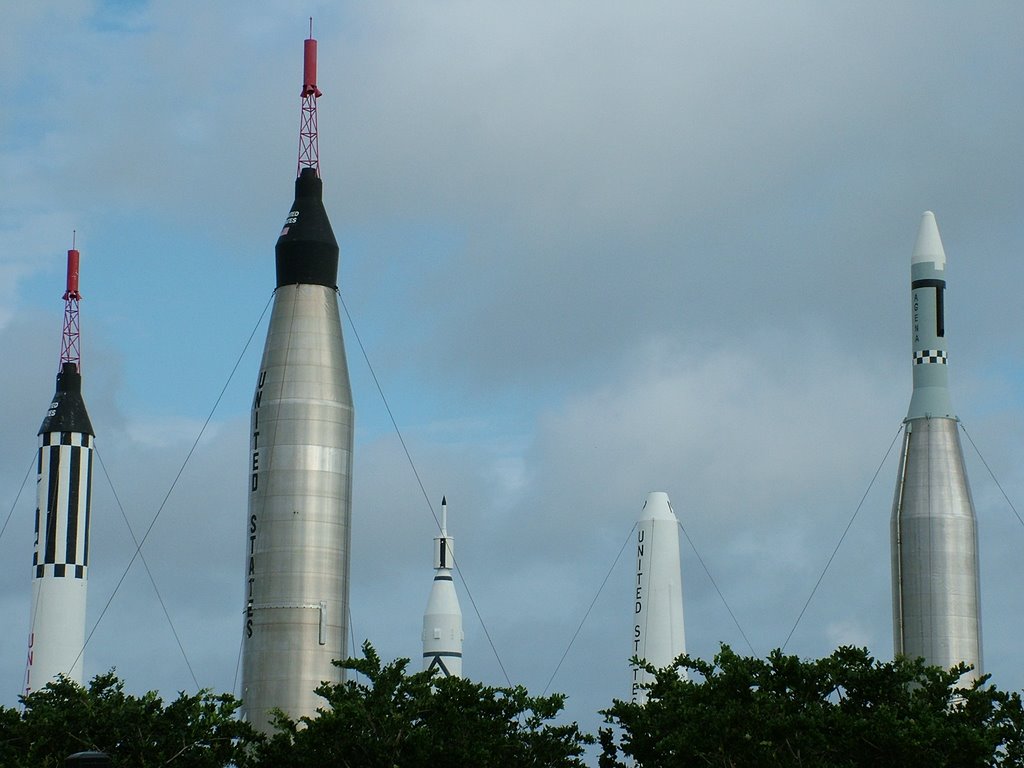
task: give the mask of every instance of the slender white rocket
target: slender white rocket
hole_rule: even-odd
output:
[[[40,689],[61,674],[80,684],[83,679],[83,655],[85,638],[87,582],[93,465],[93,430],[81,393],[78,308],[79,252],[73,249],[68,252],[68,275],[60,370],[56,379],[56,392],[38,433],[37,492],[30,629],[25,679],[23,689],[24,695]]]
[[[913,392],[907,417],[891,521],[894,647],[896,655],[924,658],[927,663],[947,668],[964,661],[975,669],[966,678],[982,675],[982,652],[976,519],[958,432],[958,420],[953,411],[949,393],[945,314],[946,256],[933,213],[924,212],[911,261],[911,291]]]
[[[462,677],[462,654],[464,638],[461,609],[454,586],[452,572],[454,565],[453,539],[447,534],[447,497],[443,497],[441,507],[441,533],[434,540],[434,578],[423,622],[423,669],[437,669],[440,675]]]
[[[636,539],[636,565],[631,654],[659,668],[667,666],[678,656],[685,653],[685,636],[678,531],[678,522],[667,494],[662,492],[651,492],[647,496],[639,517]],[[653,679],[647,672],[632,665],[631,701],[645,704],[648,692],[642,687]]]

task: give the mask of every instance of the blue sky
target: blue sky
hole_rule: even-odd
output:
[[[53,385],[58,356],[65,253],[76,229],[82,261],[84,390],[105,462],[132,526],[147,526],[273,291],[273,245],[291,200],[297,142],[302,41],[312,14],[320,52],[320,145],[326,204],[341,246],[341,291],[432,500],[446,494],[463,570],[512,680],[541,691],[651,489],[665,490],[759,653],[781,644],[905,414],[910,395],[908,265],[921,212],[934,209],[949,259],[950,370],[955,407],[1011,500],[1021,509],[1022,346],[1018,326],[1024,240],[1021,140],[1024,12],[1017,3],[792,4],[566,3],[269,3],[77,2],[26,3],[8,10],[0,40],[0,353],[5,361],[0,497],[14,504]],[[144,551],[202,685],[231,690],[240,638],[246,423],[264,333],[261,327]],[[387,656],[416,656],[429,583],[432,521],[349,326],[345,330],[357,412],[353,597],[354,626]],[[851,642],[891,655],[888,522],[896,468],[891,456],[787,650],[811,656]],[[1024,686],[1018,659],[1021,527],[968,445],[968,465],[980,521],[986,665],[1004,687]],[[193,686],[143,572],[134,570],[89,644],[87,672],[116,666],[134,690]],[[594,728],[594,711],[627,691],[628,575],[612,578],[553,686],[570,694],[570,713]],[[0,646],[0,702],[14,703],[24,662],[33,500],[22,494],[0,544],[0,604],[12,628]],[[682,551],[689,649],[707,657],[721,641],[745,645],[686,543]],[[129,537],[109,487],[98,494],[89,615],[95,621],[130,556]],[[504,682],[464,593],[467,673],[491,683]]]

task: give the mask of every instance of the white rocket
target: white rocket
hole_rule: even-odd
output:
[[[447,535],[447,500],[443,497],[441,508],[441,533],[434,540],[434,564],[435,574],[423,621],[423,666],[425,670],[437,668],[442,676],[462,677],[462,653],[464,636],[461,609],[453,583],[452,570],[454,566],[453,555],[453,539]]]
[[[684,620],[678,532],[678,522],[667,494],[663,492],[650,492],[646,498],[637,527],[635,592],[631,654],[659,668],[667,666],[677,657],[685,652]],[[652,677],[642,669],[632,667],[631,701],[644,704],[648,692],[641,686],[652,681]]]
[[[37,467],[37,497],[30,628],[24,694],[40,689],[61,674],[80,684],[83,678],[83,653],[85,640],[87,579],[93,466],[93,430],[81,393],[78,307],[79,251],[68,250],[68,268],[61,364],[56,380],[56,392],[40,428]]]
[[[911,272],[913,393],[907,417],[891,520],[893,604],[895,653],[913,658],[923,657],[927,663],[947,668],[964,661],[974,667],[971,677],[982,675],[982,658],[978,556],[976,520],[955,416],[949,394],[945,319],[946,257],[933,213],[924,213],[912,257]]]

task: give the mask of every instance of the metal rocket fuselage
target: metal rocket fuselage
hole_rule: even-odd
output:
[[[86,607],[93,464],[93,430],[81,393],[81,376],[75,363],[64,362],[57,376],[55,395],[38,433],[37,494],[30,631],[24,695],[39,689],[62,673],[77,683],[83,682],[83,653],[85,642]]]
[[[653,492],[648,494],[638,520],[636,546],[636,574],[633,628],[631,654],[659,668],[667,666],[677,657],[685,652],[685,633],[678,533],[678,522],[667,493]],[[631,700],[635,703],[645,703],[648,692],[641,686],[654,680],[646,671],[632,666]]]
[[[423,621],[423,666],[425,670],[437,668],[442,676],[462,677],[462,656],[464,636],[461,609],[454,586],[452,571],[454,564],[453,539],[447,535],[447,518],[446,501],[442,501],[442,519],[440,536],[434,538],[434,564],[435,574]]]
[[[891,519],[894,643],[896,654],[913,658],[923,657],[927,662],[947,669],[962,661],[973,666],[969,678],[982,675],[982,656],[978,554],[976,520],[958,430],[958,420],[953,412],[949,394],[945,321],[945,255],[933,213],[924,213],[913,255],[911,273],[913,392],[907,417]]]
[[[271,709],[279,708],[293,718],[313,716],[323,700],[313,692],[324,681],[342,681],[344,672],[331,661],[347,657],[351,490],[354,413],[336,292],[339,249],[322,202],[322,183],[314,168],[306,167],[297,178],[295,199],[276,246],[277,286],[252,409],[242,695],[245,718],[256,727],[267,729]]]

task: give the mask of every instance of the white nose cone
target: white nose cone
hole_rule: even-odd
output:
[[[659,668],[667,666],[677,657],[685,652],[684,618],[678,535],[678,522],[667,494],[662,492],[653,492],[648,494],[637,525],[635,592],[631,654]],[[647,692],[642,686],[653,678],[644,671],[633,667],[631,700],[640,704],[646,701]]]
[[[946,257],[934,214],[929,210],[923,214],[912,256],[912,264],[925,263],[933,263],[936,269],[945,269]]]

